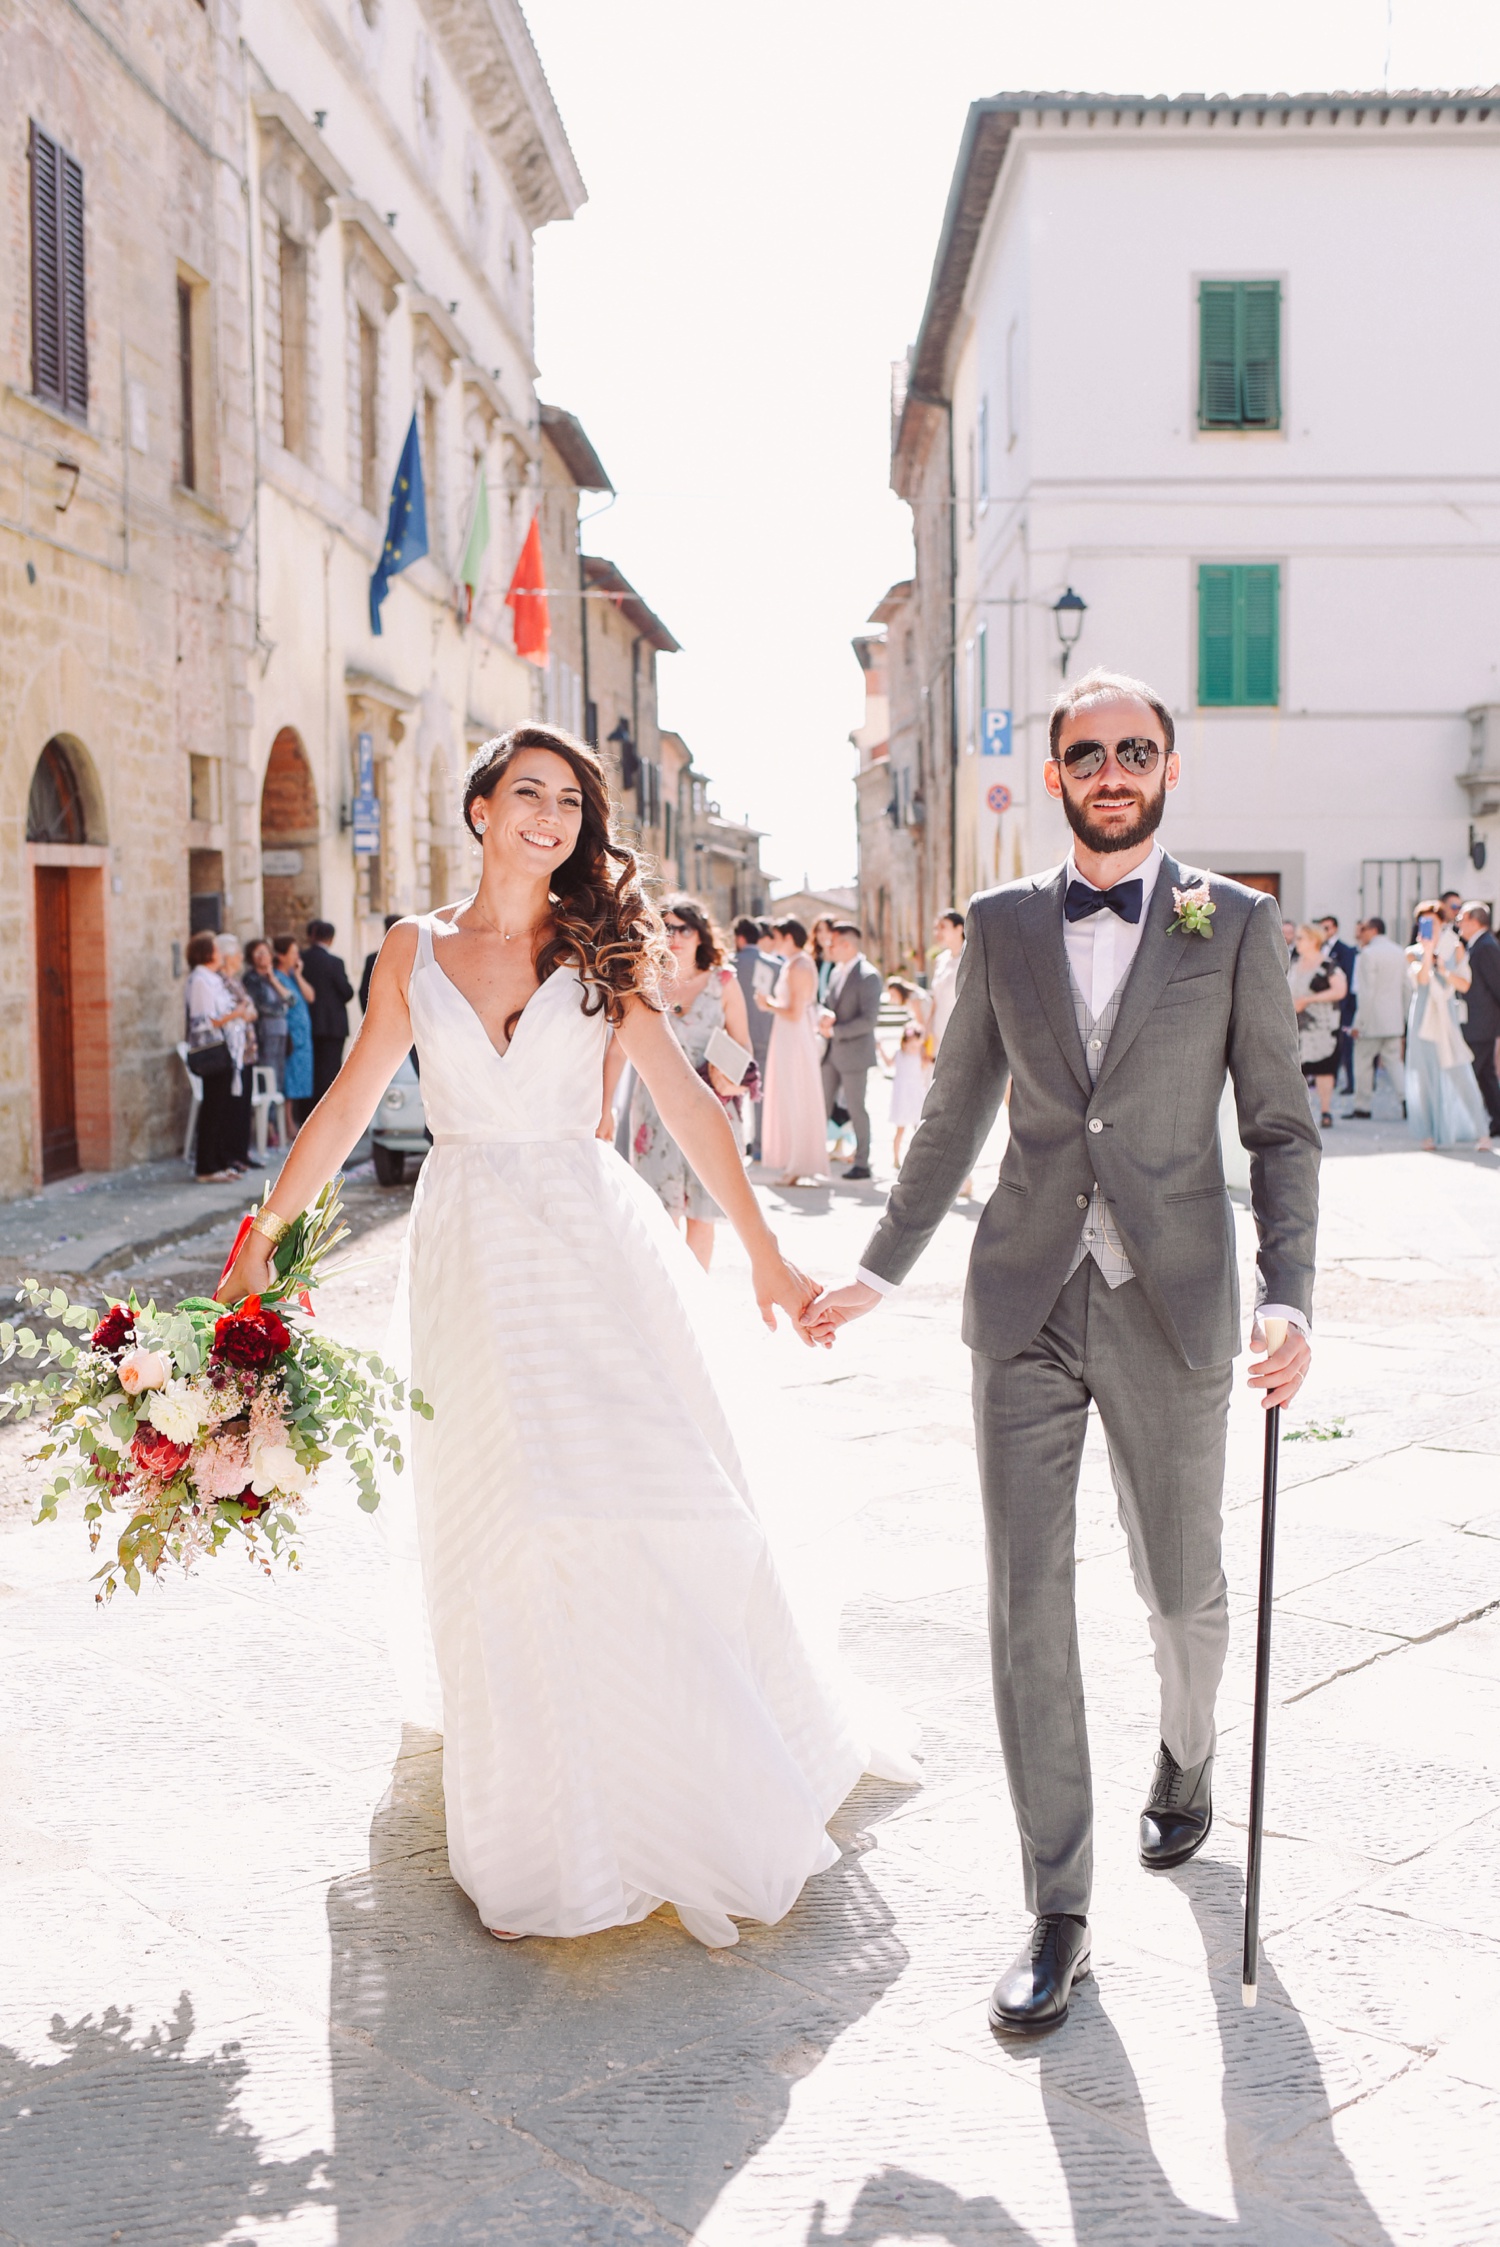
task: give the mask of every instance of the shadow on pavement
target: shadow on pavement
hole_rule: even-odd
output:
[[[335,1882],[326,1897],[331,1948],[330,2048],[336,2150],[329,2166],[341,2247],[455,2247],[516,2239],[532,2247],[677,2239],[696,2228],[739,2167],[782,2126],[794,2087],[900,1975],[907,1961],[886,1907],[852,1854],[810,1884],[792,1913],[776,1929],[748,1928],[735,1950],[705,1951],[666,1909],[637,1926],[576,1940],[496,1944],[450,1876],[445,1853],[439,1736],[408,1727],[386,1793],[371,1824],[369,1871]]]
[[[171,2020],[136,2037],[131,2015],[112,2007],[69,2024],[54,2014],[50,2034],[57,2058],[35,2064],[0,2046],[0,2234],[35,2247],[91,2247],[95,2241],[152,2239],[176,2247],[206,2247],[234,2233],[248,2241],[310,2200],[326,2202],[325,2155],[318,2151],[294,2162],[265,2161],[259,2140],[236,2110],[239,2091],[249,2066],[236,2043],[190,2056],[195,2013],[185,1992]]]

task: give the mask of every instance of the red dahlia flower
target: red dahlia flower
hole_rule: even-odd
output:
[[[135,1313],[123,1304],[116,1304],[105,1313],[93,1331],[91,1338],[92,1347],[118,1358],[129,1345],[134,1335]]]
[[[168,1483],[188,1461],[192,1447],[174,1442],[148,1422],[141,1422],[137,1427],[131,1446],[131,1455],[140,1471],[156,1480]]]
[[[229,1364],[251,1371],[260,1371],[290,1346],[290,1331],[274,1311],[262,1306],[258,1297],[250,1297],[239,1309],[219,1318],[215,1330],[214,1355]]]

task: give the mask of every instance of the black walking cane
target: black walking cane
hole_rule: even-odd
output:
[[[1267,1738],[1269,1711],[1271,1637],[1278,1468],[1280,1406],[1265,1409],[1261,1535],[1245,1915],[1241,1997],[1245,2007],[1254,2007],[1257,2000],[1260,1898]],[[1272,1318],[1262,1323],[1269,1356],[1274,1353],[1286,1338],[1287,1322]]]

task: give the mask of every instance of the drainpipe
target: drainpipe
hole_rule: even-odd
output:
[[[576,528],[578,571],[578,592],[580,613],[582,714],[584,739],[597,754],[597,724],[591,716],[586,568],[580,523]]]
[[[947,421],[947,441],[950,592],[949,709],[949,748],[950,782],[948,814],[949,836],[949,897],[952,904],[957,906],[957,806],[959,763],[957,594],[957,513],[953,406],[951,398],[944,402]],[[925,956],[925,928],[922,935]]]

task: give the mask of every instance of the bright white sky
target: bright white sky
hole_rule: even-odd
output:
[[[1491,0],[1394,0],[1389,28],[1387,0],[1265,0],[1240,11],[1199,1],[902,0],[522,0],[591,198],[575,221],[546,229],[538,241],[537,346],[542,396],[579,414],[620,496],[587,533],[589,549],[613,558],[684,645],[659,663],[663,722],[682,731],[724,810],[768,830],[762,858],[782,889],[851,881],[855,862],[851,730],[862,716],[861,676],[849,643],[888,584],[910,571],[908,513],[888,491],[888,379],[918,325],[968,102],[1000,90],[1065,88],[1145,93],[1461,87],[1500,83],[1500,8]]]

